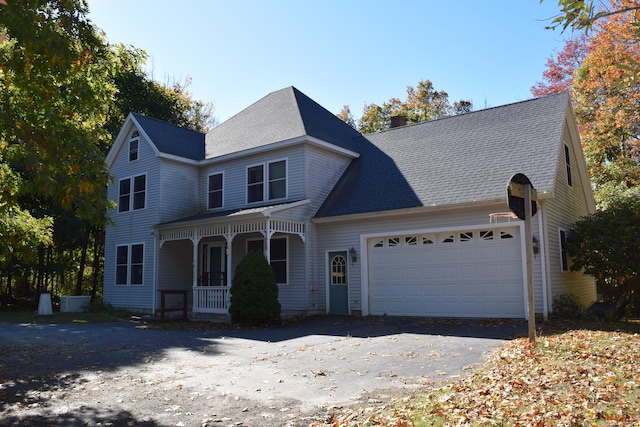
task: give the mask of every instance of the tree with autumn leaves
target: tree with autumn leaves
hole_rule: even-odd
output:
[[[612,0],[606,5],[588,1],[560,0],[563,13],[552,21],[551,28],[586,30],[575,38],[566,42],[562,51],[549,60],[542,81],[531,88],[535,97],[567,90],[571,93],[583,148],[599,212],[574,224],[570,232],[570,251],[574,261],[572,269],[585,271],[597,278],[600,296],[608,302],[617,303],[619,315],[630,312],[640,314],[640,273],[635,255],[640,251],[639,245],[640,225],[637,221],[640,197],[640,68],[640,6],[633,0]]]
[[[391,116],[403,116],[408,124],[413,124],[468,112],[472,110],[473,106],[471,100],[459,100],[451,104],[447,93],[443,90],[436,90],[431,80],[420,80],[416,86],[407,86],[406,90],[407,96],[405,102],[395,97],[385,102],[380,106],[374,103],[365,105],[363,109],[363,114],[357,123],[351,113],[349,106],[345,105],[337,117],[364,134],[376,132],[388,129],[391,125]]]

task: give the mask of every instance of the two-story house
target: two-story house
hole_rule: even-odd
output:
[[[546,315],[556,294],[573,293],[586,305],[597,298],[593,279],[571,270],[565,247],[566,231],[573,221],[596,210],[568,94],[554,95],[363,136],[293,86],[269,94],[204,135],[136,114],[129,114],[106,160],[114,180],[107,194],[118,206],[108,214],[112,221],[106,232],[104,303],[140,312],[158,313],[162,290],[186,291],[189,313],[227,313],[234,269],[248,251],[261,249],[275,272],[283,315],[326,313],[330,314],[524,318],[527,314],[526,260],[523,221],[509,217],[507,203],[507,183],[516,172],[526,174],[537,191],[537,214],[533,217],[534,243],[535,310]]]

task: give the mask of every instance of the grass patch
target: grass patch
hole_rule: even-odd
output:
[[[615,426],[640,425],[640,338],[637,321],[613,324],[552,324],[539,336],[535,345],[530,345],[526,337],[512,340],[497,351],[475,372],[453,383],[449,383],[424,393],[396,400],[382,407],[353,409],[330,417],[325,424],[337,427],[354,426],[488,426]]]
[[[128,321],[131,317],[131,313],[125,310],[109,308],[98,304],[92,304],[87,312],[64,312],[54,311],[52,315],[44,316],[38,316],[37,311],[27,310],[14,311],[12,310],[4,310],[0,311],[0,322],[19,323],[48,324],[97,323],[102,323]]]

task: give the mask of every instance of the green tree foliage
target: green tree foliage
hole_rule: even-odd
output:
[[[568,250],[572,260],[571,271],[582,271],[596,278],[599,294],[605,302],[612,303],[618,307],[618,315],[628,313],[631,308],[634,315],[640,314],[640,264],[638,260],[640,256],[640,202],[627,200],[582,219],[573,224],[568,235]]]
[[[229,311],[233,322],[245,325],[274,325],[280,322],[281,305],[278,300],[278,288],[273,271],[262,253],[257,251],[250,251],[236,268],[231,287],[231,300]]]
[[[194,100],[187,89],[191,81],[187,79],[182,83],[176,82],[164,85],[151,79],[144,70],[144,66],[148,57],[147,53],[143,50],[120,44],[110,46],[111,62],[114,71],[112,76],[113,82],[117,90],[114,101],[109,107],[109,115],[105,128],[114,139],[119,131],[126,117],[131,111],[204,133],[217,124],[213,114],[213,103]]]
[[[108,181],[108,175],[97,143],[107,137],[102,127],[110,99],[114,91],[105,66],[107,51],[84,15],[87,11],[85,2],[80,0],[14,0],[0,7],[2,14],[1,30],[6,36],[0,44],[0,88],[1,93],[0,140],[4,154],[2,160],[18,180],[18,190],[13,199],[3,199],[0,203],[20,207],[20,197],[53,198],[65,207],[73,207],[81,217],[92,218],[97,210],[107,208],[102,191]]]
[[[104,158],[127,115],[134,111],[202,132],[215,124],[211,104],[195,100],[187,90],[190,80],[164,85],[156,82],[142,71],[147,54],[137,48],[106,44],[101,31],[93,26],[87,18],[88,4],[86,0],[0,0],[0,289],[11,295],[13,280],[24,284],[25,295],[48,288],[61,293],[99,293],[107,206],[106,187],[109,177]]]
[[[430,80],[421,80],[416,87],[407,86],[407,97],[404,102],[398,98],[391,98],[380,106],[376,104],[365,105],[362,115],[358,122],[357,129],[363,133],[372,133],[388,129],[391,124],[391,116],[404,116],[408,125],[469,112],[473,109],[472,102],[468,100],[455,101],[452,105],[449,101],[448,95],[444,90],[437,91]],[[342,113],[337,116],[346,121],[350,116],[344,114],[345,110],[349,111],[346,105]]]

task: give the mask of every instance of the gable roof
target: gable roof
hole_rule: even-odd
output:
[[[200,160],[204,159],[204,144],[205,134],[165,122],[157,119],[151,118],[135,113],[130,113],[155,146],[159,152],[189,159],[196,160]]]
[[[352,151],[359,152],[356,141],[361,135],[333,114],[294,87],[292,86],[271,93],[208,132],[205,139],[205,155],[207,159],[256,148],[263,147],[280,142],[310,136]]]
[[[568,93],[549,96],[390,130],[364,136],[379,150],[370,150],[354,160],[315,216],[326,217],[427,206],[447,206],[506,200],[506,184],[515,173],[523,173],[530,178],[540,198],[553,193],[566,115],[569,107]]]

